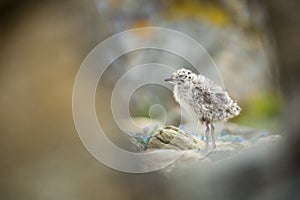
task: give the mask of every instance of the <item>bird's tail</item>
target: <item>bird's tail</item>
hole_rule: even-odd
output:
[[[231,118],[239,115],[241,111],[241,109],[239,105],[238,105],[236,101],[232,101],[232,103],[228,109],[228,118]]]

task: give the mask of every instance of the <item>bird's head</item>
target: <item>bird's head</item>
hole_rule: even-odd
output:
[[[164,81],[169,82],[175,84],[180,84],[191,81],[195,78],[196,74],[192,73],[190,70],[183,68],[182,68],[178,70],[172,74],[170,78],[165,79]]]

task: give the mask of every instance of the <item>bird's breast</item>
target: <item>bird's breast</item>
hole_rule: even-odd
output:
[[[180,105],[182,107],[186,110],[192,114],[194,114],[193,107],[191,106],[191,102],[192,92],[190,87],[186,86],[175,86],[174,89],[174,97],[175,99]]]

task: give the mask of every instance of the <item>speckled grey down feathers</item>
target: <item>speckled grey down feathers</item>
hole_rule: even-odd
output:
[[[226,91],[215,82],[206,77],[202,75],[197,75],[193,73],[189,70],[183,68],[172,74],[171,81],[175,84],[174,89],[174,96],[176,101],[184,108],[189,112],[199,119],[202,123],[206,122],[211,123],[219,121],[224,120],[237,116],[240,112],[241,108],[237,104],[237,102],[230,97]]]

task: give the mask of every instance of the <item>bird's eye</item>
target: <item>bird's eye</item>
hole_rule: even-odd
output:
[[[189,75],[191,72],[188,72]]]
[[[189,76],[188,79],[191,79],[193,77]]]

